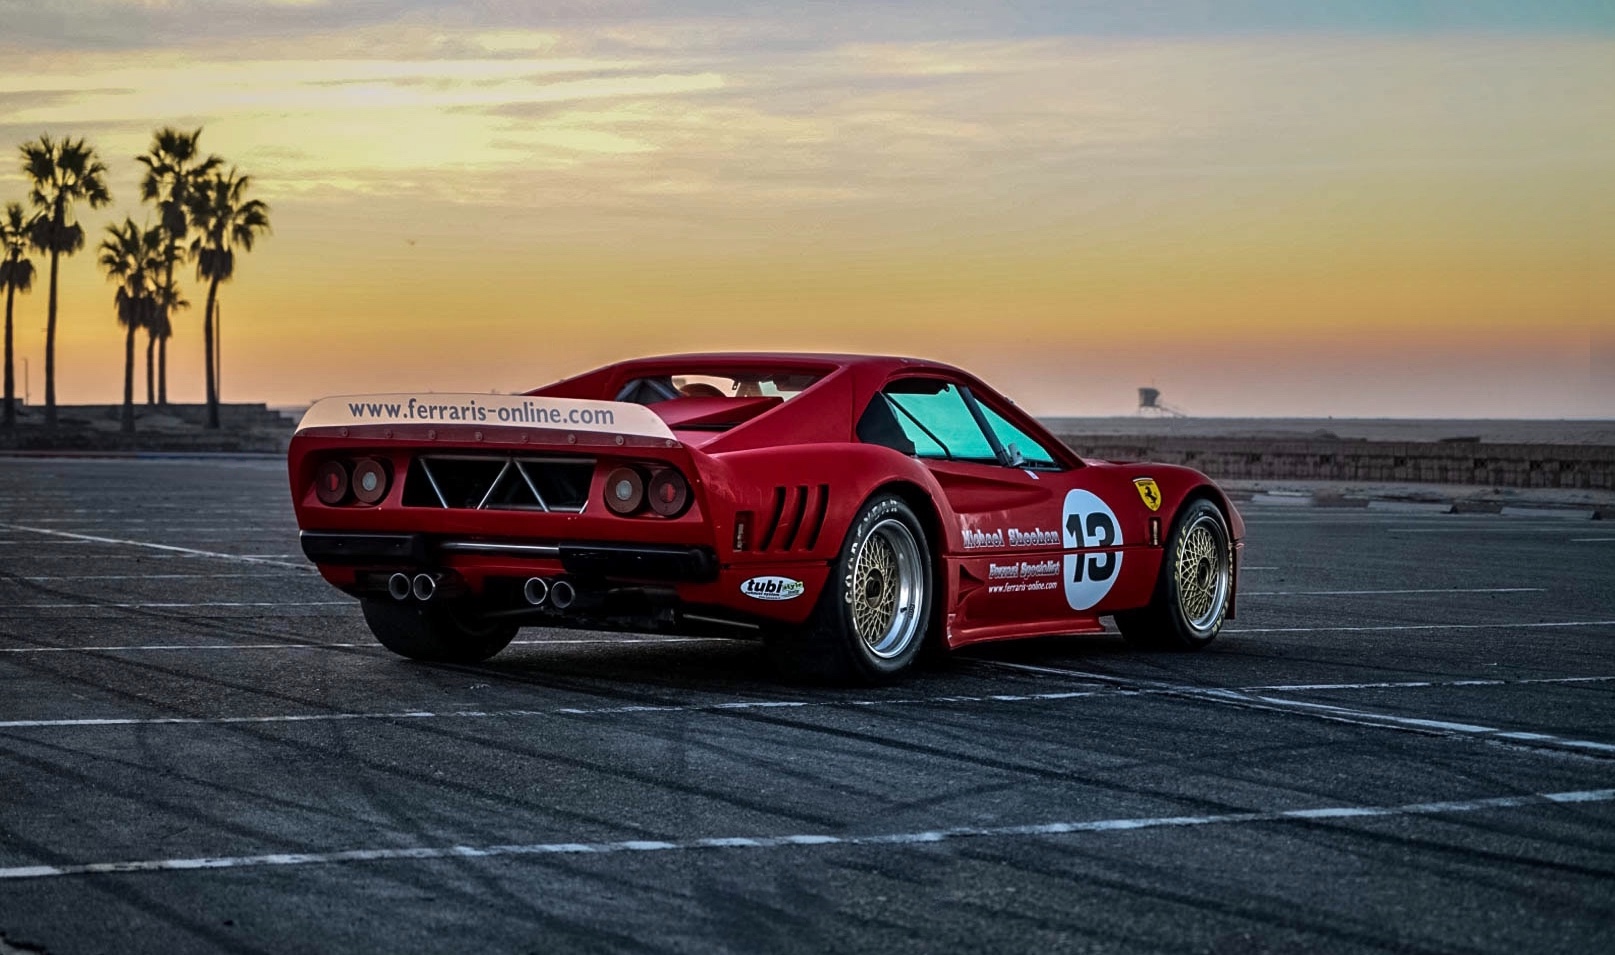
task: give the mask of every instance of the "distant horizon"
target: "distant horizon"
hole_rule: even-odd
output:
[[[1437,422],[1467,423],[1506,422],[1566,422],[1615,424],[1615,416],[1579,416],[1539,417],[1505,416],[1473,417],[1394,415],[1371,416],[1341,415],[1203,415],[1161,416],[1134,413],[1090,414],[1054,412],[1034,414],[1039,420],[1133,420],[1170,422],[1175,420],[1188,421],[1254,421]],[[285,413],[301,413],[323,398],[345,396],[339,393],[301,402],[274,402],[251,400],[223,401],[224,405],[262,405],[270,410]],[[75,403],[59,403],[59,408],[87,407],[104,408],[116,406],[117,402],[79,402]],[[161,407],[145,405],[142,401],[136,405],[136,413],[161,413]],[[203,402],[170,401],[170,406],[203,407]],[[399,394],[421,394],[450,393],[427,389],[416,389]],[[18,407],[43,408],[42,402],[27,406],[18,395]],[[522,392],[473,392],[493,394],[518,394]]]
[[[112,205],[77,209],[87,248],[62,260],[56,387],[62,403],[115,402],[122,395],[123,341],[94,251],[108,222],[151,222],[135,160],[160,126],[203,130],[200,146],[254,177],[254,195],[271,203],[273,228],[221,286],[222,396],[286,405],[329,394],[420,389],[515,392],[638,353],[742,349],[922,353],[969,369],[1040,415],[1128,415],[1145,384],[1197,417],[1597,420],[1615,416],[1615,6],[1563,0],[1524,5],[1392,2],[1353,9],[1259,1],[1221,6],[1174,0],[1127,9],[1014,1],[943,7],[898,0],[842,11],[757,0],[613,0],[542,11],[494,0],[347,4],[312,0],[0,0],[0,204],[25,198],[15,147],[40,135],[86,137],[108,165]],[[171,399],[202,400],[201,286],[186,263],[167,364]],[[42,399],[46,269],[38,254],[33,292],[16,297],[17,372]]]

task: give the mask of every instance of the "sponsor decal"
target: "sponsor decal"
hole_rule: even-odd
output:
[[[1033,562],[1024,561],[1004,564],[989,563],[989,579],[1048,577],[1057,577],[1060,573],[1060,563],[1057,559],[1051,558],[1043,561]]]
[[[1144,503],[1152,512],[1159,510],[1161,503],[1159,488],[1153,478],[1144,477],[1134,479],[1134,483]]]
[[[963,547],[968,548],[999,547],[1004,546],[1004,536],[1002,531],[985,532],[966,528],[963,532]]]
[[[298,428],[397,424],[467,424],[481,427],[496,426],[563,429],[658,438],[673,438],[671,429],[650,408],[629,403],[574,399],[547,398],[518,395],[464,394],[388,394],[329,398],[316,402],[305,414]]]
[[[1011,547],[1058,547],[1062,541],[1059,531],[1034,527],[1030,529],[1010,528],[1006,530],[984,531],[966,528],[962,533],[964,548],[974,548],[1003,547],[1007,545]]]
[[[1085,490],[1071,490],[1066,496],[1063,507],[1063,546],[1068,549],[1088,549],[1087,553],[1065,555],[1063,559],[1064,587],[1069,606],[1074,610],[1087,610],[1099,604],[1109,592],[1119,574],[1123,558],[1120,525],[1110,507],[1097,496]]]
[[[994,594],[1054,590],[1060,587],[1061,562],[1057,557],[1039,561],[1023,561],[1007,563],[989,563],[988,580],[999,581],[988,585],[988,593]]]
[[[1061,541],[1061,535],[1056,531],[1047,531],[1040,528],[1035,528],[1027,532],[1016,528],[1010,528],[1008,532],[1009,543],[1013,546],[1058,546]]]
[[[772,601],[782,601],[795,599],[803,595],[805,591],[804,581],[778,576],[760,576],[748,579],[741,583],[740,588],[742,594],[753,599]]]

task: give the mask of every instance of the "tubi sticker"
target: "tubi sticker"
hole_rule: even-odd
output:
[[[805,591],[805,585],[802,581],[790,578],[777,576],[760,576],[745,580],[740,586],[741,594],[757,600],[778,601],[791,600],[800,597]]]

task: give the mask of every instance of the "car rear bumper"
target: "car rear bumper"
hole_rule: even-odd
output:
[[[709,582],[718,578],[718,560],[711,549],[703,546],[590,542],[531,543],[527,542],[435,538],[419,533],[348,533],[304,530],[300,535],[303,552],[315,564],[365,565],[403,563],[418,565],[437,563],[436,555],[476,555],[501,558],[557,560],[567,573],[588,577],[680,582]]]

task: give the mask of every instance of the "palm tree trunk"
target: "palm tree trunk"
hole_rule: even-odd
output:
[[[45,420],[47,429],[54,430],[57,425],[57,416],[54,373],[55,343],[57,320],[58,294],[58,269],[59,251],[51,251],[48,306],[47,334],[45,356],[46,415]]]
[[[134,434],[133,388],[134,378],[136,325],[131,323],[126,332],[125,367],[125,375],[121,429],[124,434]]]
[[[146,384],[146,405],[151,406],[155,405],[154,356],[154,350],[156,342],[156,335],[148,328],[148,341],[145,358]]]
[[[169,240],[167,262],[165,267],[164,286],[166,300],[161,306],[159,327],[172,330],[170,306],[174,298],[173,274],[175,242]],[[159,405],[166,406],[168,402],[166,386],[166,336],[159,341],[158,348],[159,356],[158,401]]]
[[[217,430],[220,426],[214,364],[214,334],[213,317],[219,280],[216,276],[210,282],[204,317],[204,347],[206,359],[206,397],[208,408],[207,428]]]
[[[15,398],[13,332],[13,309],[15,286],[8,284],[7,289],[4,336],[4,392],[3,427],[8,430],[15,427]]]

